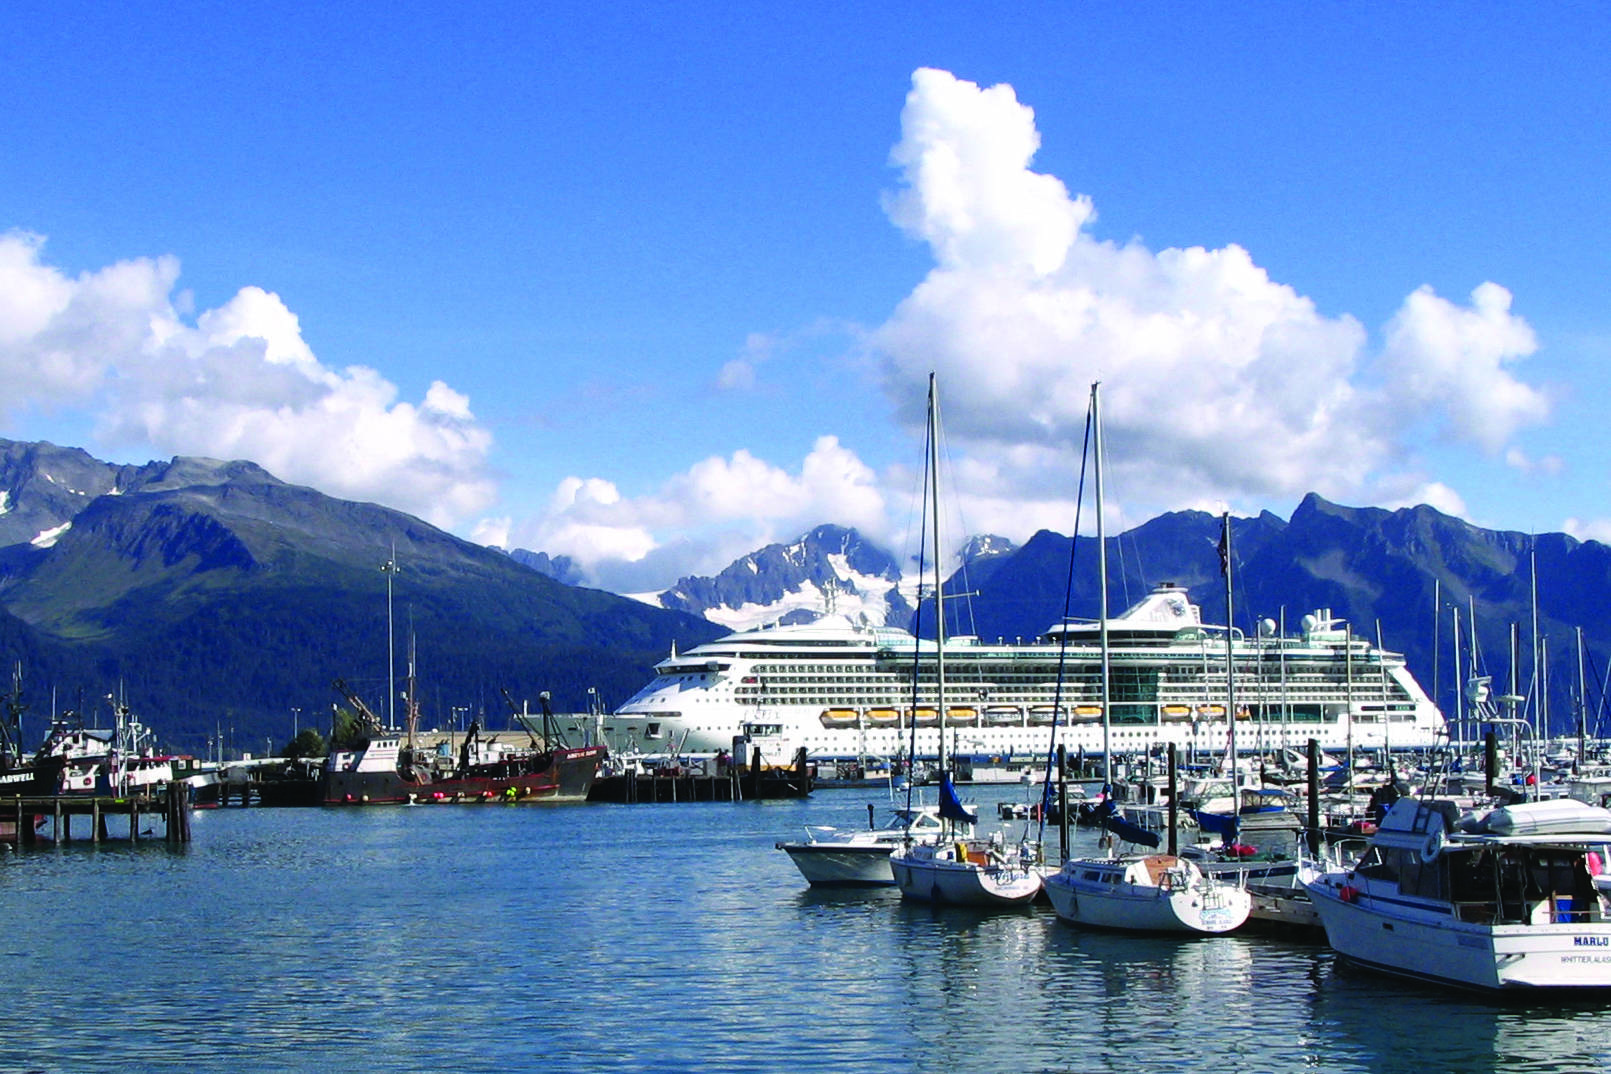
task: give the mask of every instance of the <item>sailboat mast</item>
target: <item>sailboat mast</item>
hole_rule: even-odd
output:
[[[1233,590],[1231,562],[1232,557],[1230,517],[1227,511],[1222,514],[1222,564],[1226,597],[1226,631],[1227,715],[1229,726],[1228,746],[1231,784],[1234,793],[1238,794],[1238,759],[1236,737],[1237,710],[1235,676],[1233,626]]]
[[[936,618],[936,693],[938,749],[938,767],[943,776],[946,769],[945,750],[945,675],[944,652],[945,631],[941,558],[939,504],[939,463],[938,440],[939,416],[935,374],[931,372],[929,384],[929,457],[932,525],[934,583]]]
[[[1583,632],[1581,626],[1575,627],[1576,637],[1578,690],[1577,709],[1577,763],[1580,769],[1585,759],[1586,741],[1586,686],[1584,658]]]
[[[1468,594],[1468,624],[1470,635],[1470,642],[1468,650],[1468,685],[1479,678],[1478,641],[1474,594]],[[1469,717],[1471,734],[1471,744],[1474,748],[1482,739],[1479,723],[1481,709],[1473,697],[1471,713]]]
[[[1452,657],[1454,688],[1455,712],[1454,735],[1454,752],[1457,757],[1461,755],[1465,746],[1464,738],[1465,716],[1464,709],[1465,687],[1462,680],[1462,666],[1460,645],[1462,640],[1459,607],[1455,604],[1452,608]]]
[[[1543,711],[1545,697],[1543,669],[1540,654],[1540,638],[1538,620],[1538,599],[1536,553],[1536,536],[1530,543],[1530,574],[1533,686],[1532,694],[1534,751],[1533,770],[1537,797],[1542,798],[1542,755],[1548,730]]]
[[[1104,766],[1104,793],[1111,795],[1113,788],[1111,733],[1110,659],[1108,617],[1108,584],[1104,513],[1104,463],[1099,400],[1099,382],[1094,382],[1091,389],[1091,411],[1093,418],[1094,485],[1095,491],[1097,551],[1099,582],[1099,601],[1098,616],[1101,669],[1100,682],[1100,698],[1102,718]]]

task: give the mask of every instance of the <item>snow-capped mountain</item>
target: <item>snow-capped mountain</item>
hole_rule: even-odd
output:
[[[713,577],[685,577],[663,592],[639,596],[647,602],[670,609],[690,612],[735,630],[771,623],[808,622],[832,612],[875,625],[910,625],[916,594],[916,577],[907,573],[893,555],[863,538],[855,529],[823,524],[791,543],[772,544],[738,560]],[[972,538],[961,552],[961,561],[970,580],[980,580],[1017,547],[1010,541],[994,535]]]
[[[823,524],[793,542],[772,544],[737,560],[714,577],[685,577],[663,592],[639,598],[665,608],[694,613],[735,630],[768,623],[811,621],[828,611],[874,624],[906,623],[912,609],[901,589],[902,571],[892,555],[864,539],[855,529]]]

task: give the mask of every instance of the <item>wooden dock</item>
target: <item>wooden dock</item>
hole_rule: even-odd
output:
[[[163,834],[154,837],[172,845],[188,844],[190,840],[190,787],[175,781],[151,794],[139,794],[121,798],[87,795],[0,798],[0,841],[18,848],[44,843],[65,844],[75,841],[75,820],[88,817],[88,840],[96,844],[113,839],[108,822],[110,818],[127,818],[127,841],[140,842],[142,824],[154,820],[162,822]]]

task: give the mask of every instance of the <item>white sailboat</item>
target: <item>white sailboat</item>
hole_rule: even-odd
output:
[[[1151,853],[1113,855],[1071,859],[1056,873],[1045,878],[1044,889],[1059,918],[1078,925],[1114,929],[1221,934],[1241,926],[1251,913],[1251,897],[1245,888],[1209,877],[1192,862],[1174,855]],[[1090,409],[1095,461],[1096,522],[1099,583],[1099,631],[1102,666],[1101,678],[1106,796],[1098,816],[1108,832],[1135,843],[1157,848],[1159,837],[1125,821],[1113,812],[1110,725],[1110,671],[1108,660],[1107,568],[1103,514],[1103,464],[1098,385],[1092,384]]]
[[[943,836],[935,841],[909,841],[889,856],[889,866],[904,898],[935,903],[987,906],[1026,905],[1041,892],[1040,847],[1027,841],[1009,847],[999,831],[993,838],[981,839],[964,833],[955,838]],[[937,623],[936,644],[936,713],[947,714],[944,665],[945,640],[938,490],[938,401],[932,373],[929,388],[928,423],[930,495],[934,549],[934,592]],[[939,739],[939,816],[944,823],[973,825],[977,817],[961,805],[945,763],[945,719],[935,721]]]

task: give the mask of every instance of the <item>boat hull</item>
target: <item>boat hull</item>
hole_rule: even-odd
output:
[[[1030,865],[980,863],[965,859],[960,860],[952,847],[943,844],[937,847],[920,846],[890,856],[890,867],[903,898],[936,904],[976,906],[1027,906],[1041,893],[1043,879],[1038,868]]]
[[[543,764],[522,772],[507,765],[498,766],[502,771],[483,774],[475,772],[440,779],[410,778],[396,767],[372,771],[359,766],[349,771],[328,769],[323,773],[322,800],[327,805],[402,804],[500,802],[585,802],[606,751],[603,747],[552,750]]]
[[[1221,862],[1202,866],[1204,873],[1217,880],[1234,883],[1247,889],[1252,899],[1250,920],[1301,928],[1318,929],[1323,927],[1305,888],[1302,868],[1297,861],[1279,862]]]
[[[890,863],[891,853],[897,848],[891,845],[837,845],[830,843],[788,843],[779,845],[789,856],[804,878],[812,886],[835,887],[870,887],[895,885],[895,879]]]
[[[1370,895],[1343,895],[1352,889],[1333,873],[1309,884],[1310,899],[1325,929],[1329,945],[1345,959],[1389,974],[1482,990],[1611,989],[1611,922],[1485,925],[1457,921],[1446,913],[1419,919],[1405,912],[1404,904],[1378,908]]]
[[[1120,875],[1108,861],[1071,862],[1045,882],[1046,894],[1059,918],[1080,926],[1139,932],[1166,932],[1211,935],[1234,931],[1250,918],[1253,898],[1245,888],[1196,876],[1188,882],[1170,885],[1131,882]]]

